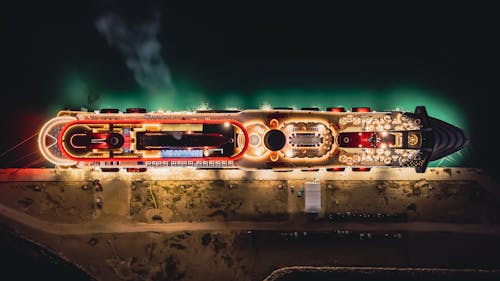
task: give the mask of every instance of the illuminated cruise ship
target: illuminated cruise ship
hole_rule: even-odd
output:
[[[277,171],[305,170],[315,171],[321,168],[334,172],[343,171],[347,168],[357,171],[367,171],[373,167],[415,167],[417,172],[424,172],[429,162],[444,157],[461,149],[469,141],[462,130],[445,122],[428,116],[425,107],[419,105],[414,112],[388,111],[378,113],[366,107],[357,107],[347,111],[342,107],[334,107],[321,111],[317,108],[276,108],[268,110],[200,110],[193,112],[169,112],[157,111],[149,112],[141,108],[130,108],[122,112],[116,109],[104,109],[92,112],[76,111],[61,111],[44,125],[40,132],[38,140],[40,151],[47,160],[60,167],[98,168],[106,172],[114,172],[124,169],[130,172],[143,172],[149,168],[168,167],[194,167],[202,169],[220,169],[237,168],[247,170],[271,169]]]

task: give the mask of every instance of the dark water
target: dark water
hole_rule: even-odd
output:
[[[57,256],[33,243],[22,238],[13,233],[5,227],[0,225],[0,254],[2,273],[2,277],[9,277],[5,280],[72,280],[76,281],[83,280],[96,280],[71,264],[66,262]]]
[[[430,165],[480,167],[495,175],[496,167],[500,154],[492,145],[498,137],[494,115],[499,105],[492,99],[500,90],[497,83],[498,49],[494,39],[498,18],[489,6],[453,5],[420,3],[412,6],[369,4],[363,7],[347,3],[288,5],[255,2],[251,5],[233,3],[229,5],[201,1],[195,5],[182,1],[61,1],[12,4],[5,18],[2,68],[7,70],[3,80],[2,96],[7,101],[0,110],[2,138],[0,152],[38,131],[44,122],[62,108],[112,108],[144,107],[150,110],[191,110],[199,107],[222,108],[258,108],[264,106],[325,107],[341,105],[346,107],[369,106],[378,111],[397,109],[412,111],[416,105],[427,105],[429,114],[463,128],[470,135],[471,145],[461,153]],[[130,63],[142,55],[138,51],[128,56],[97,29],[96,22],[108,13],[120,16],[131,30],[152,22],[158,23],[152,37],[159,56],[146,57],[143,72],[147,79],[137,75]],[[25,166],[37,160],[36,145],[29,142],[17,155],[0,159],[2,166]],[[156,65],[167,67],[171,85],[156,87],[160,71],[146,71]],[[139,49],[144,39],[140,34],[122,42],[133,49]],[[18,159],[32,153],[30,157]]]

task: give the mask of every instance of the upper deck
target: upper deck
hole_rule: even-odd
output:
[[[417,108],[415,113],[395,111],[385,112],[375,112],[362,108],[347,112],[341,108],[332,108],[328,111],[280,109],[266,110],[176,112],[172,113],[158,112],[84,112],[62,111],[43,127],[39,141],[42,152],[48,160],[58,165],[139,167],[164,166],[188,166],[203,167],[207,165],[214,168],[223,167],[236,167],[244,169],[269,169],[280,170],[346,167],[405,166],[425,167],[430,159],[435,145],[431,126],[434,119],[427,116],[424,108]]]

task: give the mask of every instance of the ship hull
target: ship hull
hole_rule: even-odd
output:
[[[49,161],[59,166],[90,167],[116,170],[144,171],[148,168],[167,167],[190,167],[219,169],[234,168],[249,170],[271,169],[277,171],[288,171],[297,169],[314,171],[323,167],[330,171],[344,171],[346,167],[361,171],[374,167],[397,167],[414,166],[418,172],[424,172],[429,161],[441,158],[462,148],[468,141],[462,130],[445,122],[428,116],[424,107],[418,107],[414,112],[374,112],[366,108],[357,108],[347,112],[341,108],[331,108],[327,111],[282,109],[264,110],[180,112],[173,113],[134,111],[124,113],[113,111],[109,113],[62,111],[42,128],[39,138],[40,151]]]

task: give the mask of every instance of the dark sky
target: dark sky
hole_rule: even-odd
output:
[[[499,20],[493,7],[475,5],[415,3],[410,5],[373,1],[332,4],[309,1],[294,3],[269,3],[274,1],[250,1],[245,4],[234,1],[219,3],[212,1],[128,1],[18,1],[2,8],[2,43],[3,93],[2,130],[10,130],[16,133],[3,139],[2,148],[8,147],[37,129],[45,117],[43,114],[58,97],[61,81],[69,71],[77,71],[85,74],[103,88],[121,90],[137,87],[131,71],[124,66],[124,58],[116,49],[110,48],[103,36],[97,32],[95,22],[98,17],[108,12],[114,12],[132,21],[140,21],[156,13],[160,13],[162,54],[174,76],[188,77],[210,92],[237,90],[249,94],[264,87],[294,86],[299,87],[336,87],[346,85],[381,87],[397,82],[414,84],[436,90],[476,113],[471,120],[471,133],[476,142],[487,144],[490,138],[485,126],[498,106],[492,99],[498,92],[498,47],[497,43]],[[499,154],[480,144],[476,154],[490,162]]]

